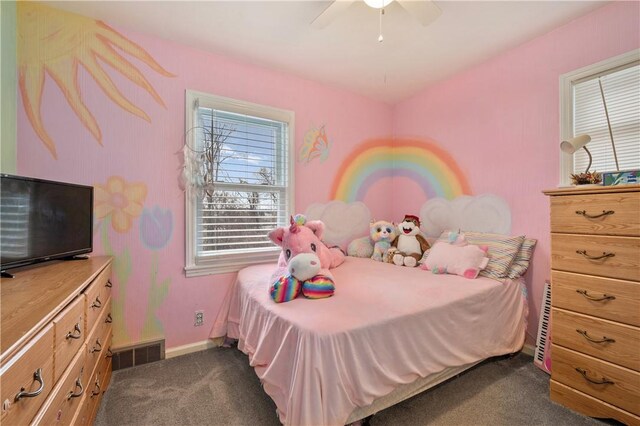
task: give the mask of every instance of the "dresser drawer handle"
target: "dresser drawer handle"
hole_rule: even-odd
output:
[[[76,379],[75,387],[80,389],[77,393],[72,391],[68,393],[67,400],[68,400],[82,396],[84,391],[83,386],[81,382],[81,378]]]
[[[581,368],[577,367],[574,369],[583,376],[583,378],[591,383],[596,384],[615,384],[614,382],[604,377],[603,377],[599,380],[593,379],[589,377],[588,378],[587,371]]]
[[[595,343],[615,343],[615,339],[609,338],[605,336],[602,337],[602,339],[595,339],[589,336],[587,332],[588,331],[577,329],[576,330],[576,331],[589,341]]]
[[[36,381],[40,384],[39,388],[33,392],[26,392],[24,387],[22,387],[20,392],[14,398],[15,402],[19,401],[21,398],[25,397],[29,398],[39,396],[43,390],[45,385],[42,376],[42,369],[38,368],[34,373],[33,377],[35,382]]]
[[[105,285],[105,287],[110,288],[112,288],[113,285],[111,281],[109,280],[108,280]]]
[[[606,210],[608,211],[603,210],[601,214],[593,215],[588,214],[585,210],[581,210],[583,211],[577,211],[575,212],[576,214],[584,216],[585,218],[594,219],[613,214],[616,213],[612,210]]]
[[[81,337],[81,333],[80,324],[78,323],[76,323],[74,328],[74,332],[70,331],[66,334],[65,339],[78,339]]]
[[[95,345],[90,351],[90,353],[98,352],[101,351],[102,347],[99,338],[97,338],[96,341],[97,349]]]
[[[617,297],[611,295],[603,294],[602,297],[595,297],[588,294],[587,290],[576,289],[576,292],[582,295],[586,298],[593,301],[598,301],[615,300],[616,298]]]
[[[600,256],[592,256],[587,254],[586,250],[577,250],[576,253],[581,255],[586,258],[590,260],[599,260],[604,259],[615,256],[615,253],[609,253],[605,252]]]
[[[98,295],[95,300],[90,307],[92,308],[97,307],[95,308],[100,308],[102,306],[102,302],[100,300]]]
[[[113,321],[112,317],[110,313],[108,313],[105,319],[105,323],[112,323]]]
[[[95,387],[93,391],[91,392],[91,396],[92,398],[100,394],[100,388],[99,377],[95,382]]]
[[[105,356],[105,358],[111,358],[113,357],[113,353],[111,349],[111,348],[110,346],[107,350],[107,352]]]

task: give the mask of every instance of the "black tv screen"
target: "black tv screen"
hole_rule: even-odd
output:
[[[11,268],[38,262],[68,257],[91,252],[93,239],[93,187],[81,185],[2,174],[0,180],[0,269],[4,271]]]

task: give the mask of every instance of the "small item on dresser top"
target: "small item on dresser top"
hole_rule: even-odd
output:
[[[393,263],[399,266],[404,266],[415,267],[425,251],[430,248],[429,244],[420,232],[420,221],[418,217],[413,215],[405,215],[404,219],[398,226],[398,237],[393,241],[392,246],[397,250],[393,255]]]
[[[422,269],[429,270],[435,274],[453,274],[462,276],[466,278],[473,279],[477,278],[479,272],[487,266],[489,261],[488,248],[469,244],[466,240],[463,234],[455,232],[449,232],[449,242],[438,241],[431,248],[428,255],[421,266]]]
[[[296,297],[301,293],[310,298],[330,297],[335,290],[333,277],[329,269],[337,267],[344,262],[345,257],[343,252],[338,248],[329,248],[322,241],[324,226],[323,221],[307,221],[303,214],[290,217],[290,227],[280,227],[269,232],[268,236],[274,243],[282,247],[277,268],[270,280],[270,292],[272,299],[278,303],[289,301]],[[306,284],[308,291],[303,291]],[[312,280],[317,277],[323,277],[316,280]]]
[[[637,170],[633,170],[610,172],[603,172],[602,176],[603,186],[610,186],[632,184],[636,184],[640,183],[640,169],[635,169]]]

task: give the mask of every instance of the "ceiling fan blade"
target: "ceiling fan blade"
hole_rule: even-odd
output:
[[[350,6],[356,0],[335,0],[319,15],[310,23],[313,28],[320,29],[324,28],[332,22],[336,17]]]
[[[415,18],[419,21],[422,26],[427,26],[433,22],[442,14],[442,10],[431,0],[397,0],[397,2]]]

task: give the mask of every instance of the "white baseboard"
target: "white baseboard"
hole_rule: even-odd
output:
[[[521,352],[525,354],[533,357],[535,352],[535,346],[528,344],[525,343],[521,351]]]
[[[224,338],[220,338],[210,339],[202,341],[166,349],[165,354],[165,358],[168,359],[187,354],[202,351],[216,347],[220,347],[224,340]]]

